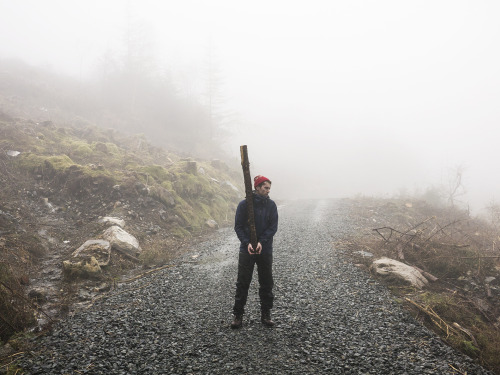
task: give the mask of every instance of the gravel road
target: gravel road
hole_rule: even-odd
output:
[[[276,297],[273,318],[277,324],[273,329],[261,326],[256,275],[251,287],[243,329],[231,331],[230,324],[235,283],[238,242],[232,229],[223,229],[214,238],[197,246],[193,253],[178,261],[174,266],[130,284],[123,284],[109,296],[60,323],[52,333],[37,342],[38,349],[21,360],[27,374],[328,374],[490,374],[466,357],[450,349],[394,302],[386,289],[354,267],[339,249],[334,248],[333,243],[355,230],[347,215],[349,201],[298,201],[279,206],[280,224],[275,240],[274,272]]]

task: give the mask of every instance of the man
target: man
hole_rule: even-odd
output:
[[[239,204],[236,211],[234,229],[241,243],[239,254],[235,301],[233,309],[234,317],[231,328],[242,328],[242,319],[255,264],[257,264],[259,286],[259,294],[261,306],[261,322],[268,327],[275,325],[271,318],[270,312],[273,306],[274,296],[272,290],[274,285],[272,272],[273,250],[273,237],[277,231],[278,225],[278,213],[276,203],[268,197],[271,189],[271,181],[266,177],[259,175],[254,178],[253,202],[256,232],[258,241],[255,250],[250,242],[250,232],[248,222],[247,201],[243,200]]]

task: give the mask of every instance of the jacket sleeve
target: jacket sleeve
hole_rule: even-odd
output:
[[[260,236],[259,241],[262,245],[266,243],[273,238],[277,231],[278,227],[278,211],[275,202],[272,202],[270,209],[269,220],[268,224],[265,229],[263,233]]]
[[[235,216],[235,224],[234,229],[241,243],[246,247],[250,241],[249,234],[247,230],[248,222],[247,210],[246,205],[246,201],[241,201],[238,205]]]

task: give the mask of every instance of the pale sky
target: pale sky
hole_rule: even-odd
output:
[[[209,43],[224,83],[222,87],[225,105],[238,114],[233,137],[226,145],[232,155],[239,156],[239,145],[248,144],[252,174],[263,174],[273,180],[272,197],[341,197],[359,194],[391,196],[404,187],[410,191],[448,183],[451,171],[458,166],[465,167],[463,182],[473,209],[478,210],[493,200],[500,201],[500,169],[496,162],[500,130],[500,1],[402,1],[370,0],[316,1],[202,1],[184,0],[160,1],[0,0],[0,57],[16,57],[36,65],[44,65],[81,79],[88,77],[105,51],[120,52],[129,25],[139,33],[158,61],[185,77],[184,86],[197,88],[201,83]]]

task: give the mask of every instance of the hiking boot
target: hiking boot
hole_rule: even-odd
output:
[[[231,328],[233,329],[237,329],[242,327],[242,315],[235,315],[233,320],[231,324]]]
[[[272,327],[276,324],[271,320],[271,316],[269,311],[263,311],[261,315],[261,322],[267,327]]]

